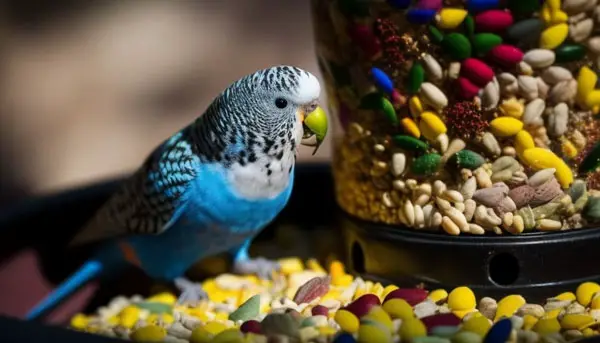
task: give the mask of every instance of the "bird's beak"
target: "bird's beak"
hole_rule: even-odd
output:
[[[327,133],[328,127],[328,120],[325,111],[315,102],[300,108],[299,113],[300,119],[303,124],[303,138],[301,142],[302,145],[311,146],[316,146],[312,154],[314,155],[323,141]]]

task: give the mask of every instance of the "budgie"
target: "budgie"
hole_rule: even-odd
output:
[[[86,283],[101,276],[114,276],[131,263],[140,268],[151,278],[173,282],[180,290],[179,303],[198,301],[207,296],[200,286],[182,276],[195,262],[209,255],[226,252],[233,254],[234,269],[266,277],[279,267],[275,262],[260,258],[250,259],[248,252],[252,239],[277,216],[287,203],[292,190],[295,162],[299,144],[314,146],[314,155],[327,133],[327,117],[317,103],[321,91],[318,79],[310,73],[294,66],[275,66],[246,76],[233,83],[217,96],[202,115],[158,146],[142,165],[98,211],[73,239],[70,246],[99,242],[100,247],[89,260],[26,315],[27,319],[38,319]]]

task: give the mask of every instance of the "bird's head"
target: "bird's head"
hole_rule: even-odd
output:
[[[284,138],[292,138],[301,144],[315,147],[314,154],[324,140],[328,127],[327,117],[323,109],[318,106],[318,100],[321,89],[318,79],[310,73],[299,68],[291,66],[276,66],[255,72],[240,80],[234,87],[241,87],[246,95],[244,99],[243,111],[252,118],[249,129],[254,129]]]

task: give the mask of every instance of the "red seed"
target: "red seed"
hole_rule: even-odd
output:
[[[480,32],[501,33],[513,24],[513,18],[511,13],[507,11],[501,10],[490,10],[483,12],[479,13],[475,18],[476,29]]]
[[[457,79],[458,89],[458,93],[461,98],[466,99],[471,99],[477,95],[479,91],[480,88],[474,84],[468,79],[464,77],[460,77]]]
[[[248,320],[243,323],[240,327],[241,332],[245,333],[249,333],[260,334],[261,332],[261,323],[255,320]]]
[[[524,55],[522,51],[516,47],[511,45],[504,44],[500,44],[492,49],[489,53],[489,57],[495,62],[500,65],[507,68],[512,68],[517,64],[522,61]]]
[[[321,315],[326,316],[328,316],[329,309],[326,307],[322,305],[316,305],[316,306],[312,308],[311,312],[313,316]]]
[[[379,299],[376,295],[372,294],[365,294],[346,306],[345,309],[352,313],[359,318],[367,314],[372,307],[382,305]]]
[[[384,300],[384,302],[391,299],[404,299],[409,305],[413,306],[423,301],[427,298],[428,292],[422,289],[415,288],[413,289],[397,289],[389,293]]]
[[[492,81],[494,76],[494,71],[484,62],[478,59],[474,58],[468,58],[462,62],[461,69],[461,74],[467,78],[474,84],[482,88]]]
[[[457,316],[451,313],[445,313],[443,314],[437,314],[421,318],[421,320],[427,328],[429,333],[433,328],[439,326],[456,326],[460,325],[461,321]]]
[[[372,31],[369,26],[361,24],[354,24],[349,27],[349,35],[354,42],[359,46],[367,58],[373,58],[378,55],[381,51],[381,44],[379,40]]]

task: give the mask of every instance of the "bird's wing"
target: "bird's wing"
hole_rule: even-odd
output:
[[[124,235],[137,234],[159,234],[165,231],[175,220],[179,209],[186,205],[183,197],[190,183],[196,175],[197,167],[200,162],[199,157],[194,153],[185,130],[176,134],[160,145],[147,159],[138,171],[132,175],[75,237],[70,245],[77,245]]]

